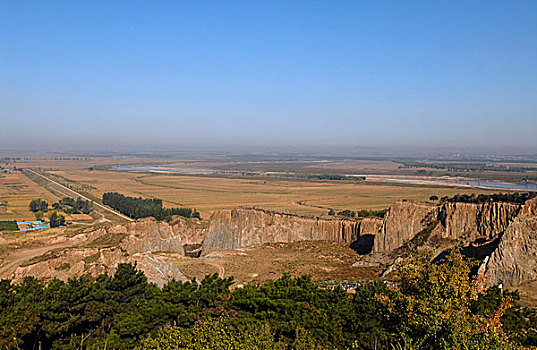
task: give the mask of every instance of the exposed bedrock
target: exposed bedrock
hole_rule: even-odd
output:
[[[521,205],[506,203],[485,203],[481,204],[463,203],[446,203],[439,205],[410,202],[397,202],[388,211],[379,234],[375,237],[374,252],[390,252],[402,246],[411,240],[419,233],[428,230],[426,239],[432,237],[440,239],[455,241],[461,244],[468,244],[478,240],[492,240],[500,236],[520,211]]]
[[[491,256],[483,266],[482,272],[488,285],[503,283],[507,286],[515,286],[537,279],[537,198],[522,206],[508,203],[485,203],[481,204],[453,203],[434,204],[400,201],[390,207],[384,219],[369,218],[363,219],[347,219],[338,217],[305,215],[284,211],[272,211],[257,207],[243,207],[231,210],[215,211],[207,222],[177,218],[169,223],[146,219],[127,224],[88,230],[74,237],[56,237],[54,243],[61,239],[71,241],[76,247],[51,252],[32,263],[17,268],[13,279],[18,280],[29,275],[45,278],[57,277],[62,279],[83,275],[96,275],[103,272],[112,272],[119,262],[137,262],[139,268],[146,273],[150,281],[161,285],[172,278],[182,280],[186,278],[177,267],[159,260],[153,253],[168,252],[185,255],[185,247],[202,246],[202,255],[217,250],[233,249],[278,242],[294,242],[308,240],[325,240],[351,245],[359,254],[376,253],[366,257],[378,264],[380,257],[393,259],[400,248],[410,241],[433,247],[439,253],[454,245],[464,246],[463,253],[482,259]]]
[[[493,285],[501,283],[508,287],[515,287],[527,282],[537,280],[537,198],[526,203],[521,210],[519,215],[506,229],[497,248],[491,255],[489,260],[485,265],[485,280],[488,285]]]
[[[133,263],[137,264],[137,268],[144,272],[149,281],[161,286],[172,279],[186,281],[187,279],[178,268],[168,263],[159,261],[151,252],[136,253],[131,255],[125,253],[122,249],[115,247],[108,248],[71,248],[49,253],[42,257],[42,261],[26,266],[19,266],[15,271],[13,278],[15,282],[20,281],[27,276],[33,276],[47,280],[54,278],[65,280],[69,278],[83,276],[95,277],[100,274],[105,273],[112,274],[119,263]]]
[[[56,251],[52,251],[23,266],[19,266],[14,273],[13,278],[16,282],[27,276],[34,276],[45,279],[58,278],[64,280],[77,276],[95,276],[105,272],[112,273],[119,263],[136,263],[138,268],[145,273],[149,281],[162,285],[171,279],[186,280],[186,278],[177,267],[165,262],[159,261],[153,253],[160,252],[169,252],[184,255],[183,242],[200,242],[203,236],[204,228],[196,223],[178,218],[170,222],[158,222],[153,219],[145,219],[130,223],[103,228],[90,230],[69,239],[77,246]]]
[[[376,233],[382,221],[378,219],[370,219],[358,220],[304,215],[288,212],[271,211],[256,207],[249,207],[230,210],[215,211],[209,220],[209,226],[206,233],[202,249],[203,254],[220,249],[231,249],[277,242],[294,242],[308,240],[325,240],[349,244],[355,241],[360,235]]]
[[[400,201],[390,207],[385,217],[379,232],[376,236],[374,241],[373,252],[388,252],[398,248],[413,238],[416,234],[424,229],[427,225],[427,218],[431,216],[436,216],[438,208],[435,204]]]
[[[473,203],[445,203],[441,206],[438,217],[441,225],[441,229],[437,234],[443,238],[454,239],[462,239],[468,242],[480,239],[493,239],[499,234],[503,232],[518,213],[521,206],[517,204],[503,203],[494,202],[496,203],[471,204]]]

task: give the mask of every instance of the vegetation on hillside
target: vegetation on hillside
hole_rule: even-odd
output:
[[[510,192],[508,193],[480,194],[479,195],[471,194],[472,195],[464,194],[457,194],[452,197],[442,197],[440,202],[452,202],[475,203],[500,202],[506,202],[518,204],[524,204],[528,200],[537,197],[537,192]]]
[[[7,280],[0,281],[0,349],[33,348],[56,349],[349,349],[513,349],[522,346],[537,345],[537,320],[535,313],[517,306],[517,293],[503,292],[495,287],[482,292],[479,287],[479,280],[470,276],[471,266],[457,253],[452,253],[441,265],[431,264],[432,255],[419,252],[398,269],[398,279],[390,283],[370,282],[361,284],[354,294],[348,294],[340,288],[321,289],[307,276],[293,278],[289,275],[261,284],[230,290],[233,280],[210,275],[199,283],[171,281],[161,289],[147,281],[146,277],[132,265],[120,264],[113,276],[104,274],[93,280],[85,277],[74,278],[64,282],[54,279],[47,285],[27,276],[19,285]]]
[[[375,210],[361,210],[355,211],[347,209],[339,212],[338,211],[337,215],[342,216],[353,218],[357,217],[360,218],[372,217],[383,218],[387,212],[388,210],[389,209]],[[328,214],[329,215],[335,215],[335,212],[331,209]]]
[[[116,192],[107,192],[109,193],[104,193],[102,198],[103,204],[107,205],[122,213],[123,214],[135,219],[149,217],[153,217],[158,220],[170,220],[173,215],[178,215],[188,218],[192,217],[201,219],[200,214],[194,209],[184,207],[178,208],[164,208],[162,205],[162,200],[153,198],[147,199],[139,197],[131,197],[125,196]]]

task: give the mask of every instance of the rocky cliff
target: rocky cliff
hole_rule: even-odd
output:
[[[517,204],[503,203],[494,202],[496,203],[471,204],[473,203],[445,203],[440,207],[438,217],[441,225],[441,229],[437,234],[443,238],[462,240],[468,242],[480,239],[493,239],[499,234],[503,232],[518,213],[521,206]]]
[[[481,204],[463,203],[444,203],[440,205],[410,202],[397,202],[388,211],[378,235],[375,238],[373,252],[390,252],[402,246],[424,230],[428,230],[425,238],[432,239],[450,240],[459,244],[468,244],[477,240],[487,241],[497,238],[504,232],[520,211],[521,205],[506,203],[485,203]]]
[[[463,247],[463,254],[486,260],[480,271],[489,286],[501,283],[508,287],[515,287],[525,283],[537,280],[537,198],[523,205],[507,203],[484,203],[480,204],[464,203],[445,203],[438,205],[408,202],[399,202],[390,208],[375,239],[373,253],[397,253],[397,249],[420,235],[422,239],[420,243],[436,249],[438,255],[454,245]]]
[[[271,211],[256,207],[228,210],[215,211],[209,220],[209,226],[206,233],[202,249],[203,255],[218,249],[231,249],[277,242],[294,242],[308,240],[326,240],[345,243],[350,243],[356,240],[359,235],[369,230],[375,230],[378,226],[378,222],[374,220],[368,220],[361,224],[359,220],[301,215],[295,213]]]
[[[153,253],[158,252],[169,252],[184,255],[183,240],[199,242],[204,231],[203,227],[191,226],[196,224],[180,219],[170,222],[158,222],[153,219],[146,219],[122,225],[115,225],[110,227],[90,230],[71,238],[63,237],[63,241],[72,242],[74,246],[45,254],[37,259],[17,268],[14,273],[13,278],[16,282],[27,276],[36,276],[43,279],[58,278],[64,280],[76,276],[95,276],[105,272],[112,273],[119,263],[136,263],[139,269],[143,271],[151,282],[161,285],[172,279],[181,280],[187,279],[176,266],[158,260]]]
[[[32,264],[17,267],[12,278],[15,282],[21,281],[25,276],[33,276],[47,280],[54,278],[65,280],[72,277],[88,276],[93,277],[106,272],[112,274],[119,263],[133,263],[137,264],[137,268],[144,272],[150,282],[155,283],[160,286],[173,279],[183,281],[188,280],[177,267],[168,263],[160,261],[150,252],[135,253],[131,255],[125,253],[122,249],[110,247],[108,248],[69,248],[45,254],[39,261]]]
[[[374,251],[367,257],[375,263],[387,258],[382,264],[388,264],[395,259],[399,248],[410,241],[428,245],[440,253],[451,246],[458,245],[482,259],[490,255],[482,270],[488,284],[503,283],[507,286],[514,286],[537,279],[537,198],[522,206],[506,203],[486,203],[482,204],[452,203],[435,204],[400,201],[394,204],[383,219],[370,218],[359,220],[325,216],[302,215],[284,211],[272,211],[256,207],[245,207],[214,212],[207,224],[178,218],[169,223],[146,219],[127,224],[88,230],[74,237],[56,237],[51,244],[66,242],[76,246],[51,253],[16,270],[14,278],[18,280],[29,274],[44,278],[58,277],[62,279],[87,274],[93,276],[103,272],[111,272],[119,262],[137,262],[139,268],[144,271],[151,281],[161,285],[172,278],[184,280],[184,275],[174,266],[161,261],[153,254],[157,252],[168,252],[185,255],[185,245],[202,246],[202,253],[207,254],[215,250],[232,249],[278,242],[293,242],[309,240],[324,240],[355,245],[366,253]]]
[[[509,287],[515,287],[527,282],[537,280],[537,198],[527,202],[521,210],[519,215],[506,229],[497,248],[491,255],[489,260],[485,265],[485,280],[488,285],[495,285],[501,283]]]
[[[427,217],[437,216],[437,206],[433,204],[412,202],[400,201],[389,208],[378,234],[376,235],[373,248],[373,252],[387,252],[398,248],[413,238],[416,234],[424,229],[428,225]]]

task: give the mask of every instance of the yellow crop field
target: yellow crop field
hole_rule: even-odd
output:
[[[22,173],[18,171],[11,171],[0,175],[0,203],[4,203],[0,208],[0,220],[32,220],[36,218],[33,213],[29,211],[29,204],[32,199],[41,198],[46,200],[50,203],[58,200],[58,198],[47,190],[33,182]]]
[[[431,195],[442,196],[449,196],[459,193],[485,193],[494,191],[488,190],[419,185],[362,182],[320,181],[311,181],[291,179],[254,179],[151,173],[141,173],[94,170],[65,170],[48,172],[72,181],[69,186],[79,188],[87,188],[85,192],[97,198],[101,197],[104,192],[116,191],[129,196],[139,196],[163,199],[165,206],[184,206],[197,208],[205,218],[213,211],[219,209],[229,209],[244,205],[258,205],[271,209],[288,210],[305,213],[319,214],[326,213],[329,207],[336,210],[351,209],[380,209],[387,208],[396,201],[402,199],[423,201],[428,200]]]

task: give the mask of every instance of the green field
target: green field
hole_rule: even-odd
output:
[[[10,220],[8,221],[0,221],[0,231],[16,231],[19,229],[16,221],[14,220]]]

